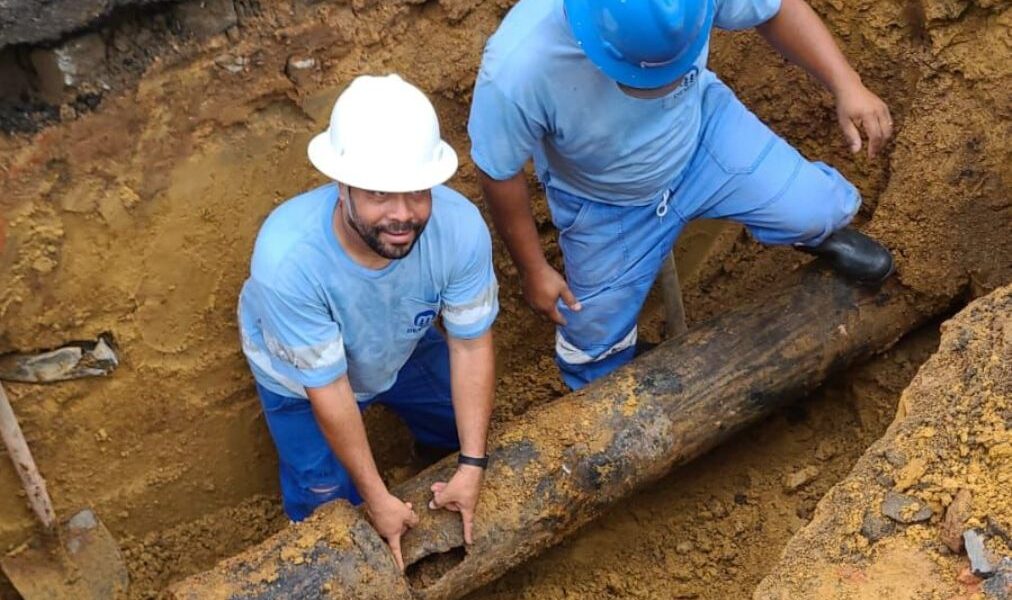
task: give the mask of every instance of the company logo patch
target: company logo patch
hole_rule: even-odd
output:
[[[426,327],[432,323],[436,316],[435,311],[431,310],[427,310],[417,314],[414,319],[414,323],[416,327]]]
[[[697,83],[698,77],[698,67],[692,67],[682,78],[681,84],[670,94],[664,98],[665,102],[664,106],[667,108],[671,108],[675,105],[675,101],[683,95]]]
[[[438,314],[432,309],[420,312],[416,314],[413,320],[413,326],[406,329],[408,334],[416,334],[422,331],[432,324]]]

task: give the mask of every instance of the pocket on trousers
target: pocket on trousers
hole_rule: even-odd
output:
[[[559,190],[549,187],[546,191],[548,197],[550,212],[553,224],[561,235],[578,226],[586,217],[594,203]]]
[[[708,87],[704,96],[704,127],[701,143],[712,160],[728,175],[748,174],[754,171],[772,147],[778,137],[765,124],[742,104],[726,86],[720,83],[715,83]]]
[[[563,254],[566,280],[578,295],[592,292],[613,281],[621,275],[626,263],[626,247],[622,237],[622,212],[630,208],[579,199],[557,190],[552,199],[553,221],[559,229],[559,243]]]

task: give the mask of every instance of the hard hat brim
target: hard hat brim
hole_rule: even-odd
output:
[[[437,159],[409,171],[385,169],[383,165],[363,165],[359,163],[353,163],[335,152],[330,142],[329,132],[325,131],[313,137],[307,149],[309,159],[316,169],[332,179],[350,186],[366,190],[394,193],[402,193],[427,190],[442,184],[449,180],[455,173],[458,167],[458,156],[451,146],[444,141],[440,141],[436,154]]]
[[[703,29],[704,34],[697,36],[683,58],[666,65],[657,67],[643,67],[617,58],[607,49],[592,17],[591,4],[588,0],[564,0],[566,16],[574,36],[587,56],[605,75],[621,84],[634,88],[645,89],[659,88],[674,82],[690,71],[707,43],[715,12],[712,0],[705,0],[707,12]]]

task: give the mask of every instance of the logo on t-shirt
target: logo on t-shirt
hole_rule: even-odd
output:
[[[436,319],[436,312],[430,309],[417,313],[413,320],[414,326],[408,328],[407,332],[410,334],[418,333],[428,327]]]
[[[683,76],[681,83],[672,95],[672,98],[678,98],[696,83],[698,76],[698,68],[694,66]]]

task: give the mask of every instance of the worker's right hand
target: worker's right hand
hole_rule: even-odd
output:
[[[568,286],[563,276],[546,262],[537,268],[525,272],[522,278],[522,287],[525,299],[536,310],[557,324],[562,326],[567,323],[558,308],[557,304],[559,297],[572,311],[579,311],[582,307]]]
[[[413,511],[411,503],[404,502],[388,493],[386,495],[365,504],[367,516],[376,530],[387,542],[394,556],[395,562],[403,573],[405,567],[401,550],[401,538],[408,529],[417,525],[419,521],[417,514]]]

